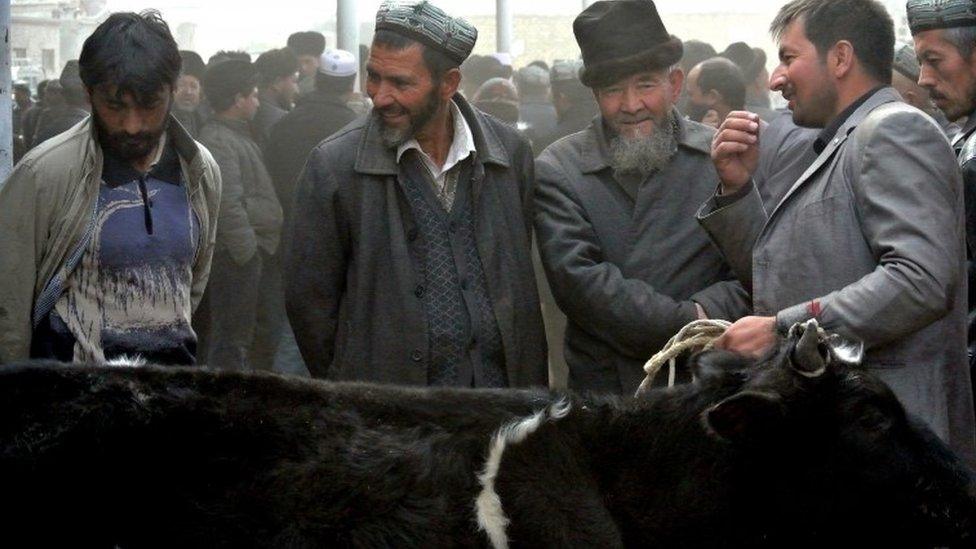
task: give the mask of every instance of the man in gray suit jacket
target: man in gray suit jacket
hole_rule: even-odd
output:
[[[752,288],[755,314],[733,324],[718,345],[737,352],[761,353],[770,347],[776,334],[813,317],[826,329],[865,343],[864,364],[891,386],[909,411],[920,416],[969,463],[976,463],[972,398],[965,352],[966,294],[962,184],[952,150],[937,124],[922,112],[905,104],[889,85],[894,49],[893,24],[885,9],[875,0],[795,0],[783,7],[771,26],[780,48],[783,91],[798,125],[824,128],[815,143],[819,156],[768,215],[751,180],[758,154],[759,118],[751,113],[733,113],[723,124],[713,144],[712,156],[721,180],[720,192],[703,206],[698,217],[746,285]]]

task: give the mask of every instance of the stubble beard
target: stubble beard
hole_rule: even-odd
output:
[[[611,167],[616,174],[637,175],[643,178],[663,168],[671,160],[677,149],[676,137],[677,129],[673,112],[669,111],[661,120],[654,120],[654,130],[647,136],[641,135],[629,137],[618,134],[609,139],[609,151]]]
[[[372,116],[379,125],[381,139],[385,147],[392,149],[396,149],[414,137],[422,128],[426,126],[436,113],[440,105],[435,87],[428,95],[422,108],[416,112],[407,112],[410,122],[406,127],[393,127],[386,124],[380,111],[374,109]]]
[[[124,161],[135,161],[145,158],[155,151],[163,134],[167,130],[172,104],[163,119],[164,123],[156,130],[149,132],[143,132],[133,135],[123,131],[117,132],[111,132],[106,128],[104,123],[99,116],[96,109],[92,109],[92,117],[96,126],[99,143],[103,150],[114,157]]]

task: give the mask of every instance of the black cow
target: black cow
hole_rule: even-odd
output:
[[[798,329],[774,354],[757,361],[715,351],[694,359],[695,383],[630,399],[590,398],[541,392],[407,389],[356,384],[335,384],[263,375],[184,369],[83,367],[50,364],[0,367],[0,540],[40,547],[506,547],[976,547],[976,493],[973,475],[925,428],[907,416],[889,389],[870,375],[846,365],[812,326]]]

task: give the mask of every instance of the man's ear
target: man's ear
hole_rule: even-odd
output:
[[[775,433],[785,418],[785,407],[780,396],[774,394],[754,391],[743,391],[727,398],[707,409],[703,414],[703,420],[708,431],[719,438],[734,444],[755,442],[764,437],[776,436]]]
[[[679,66],[669,72],[669,81],[672,93],[672,97],[676,102],[680,95],[684,84],[685,76],[684,72]]]
[[[459,68],[452,68],[445,73],[441,80],[439,94],[442,100],[449,100],[456,94],[459,88],[461,79],[461,73]]]
[[[704,96],[706,100],[708,105],[713,108],[721,104],[723,104],[724,100],[720,92],[716,90],[712,89],[705,93]]]
[[[856,60],[854,49],[852,44],[846,40],[841,40],[834,44],[827,55],[828,70],[832,73],[835,78],[840,79],[849,74],[854,67]]]

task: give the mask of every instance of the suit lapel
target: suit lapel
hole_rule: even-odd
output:
[[[769,216],[766,224],[767,228],[790,199],[803,187],[813,179],[815,175],[829,163],[846,142],[851,132],[875,109],[883,104],[900,101],[900,97],[892,87],[887,87],[879,90],[851,114],[848,119],[838,130],[834,137],[817,158],[797,180],[783,197]]]

